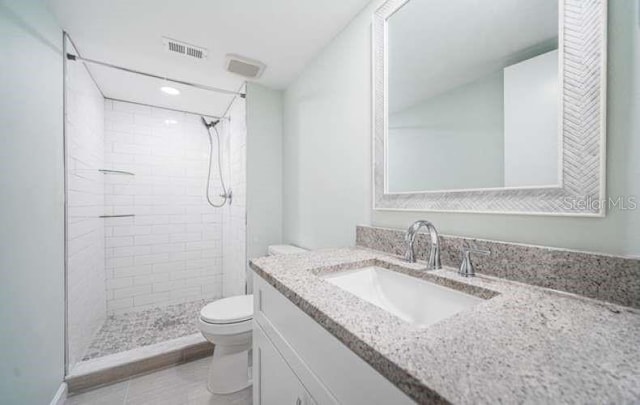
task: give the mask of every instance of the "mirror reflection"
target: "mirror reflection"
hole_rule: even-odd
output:
[[[411,0],[388,19],[388,127],[385,156],[386,172],[386,192],[392,193],[449,190],[558,186],[560,181],[560,109],[558,35],[558,0]]]

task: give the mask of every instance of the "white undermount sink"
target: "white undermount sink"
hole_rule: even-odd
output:
[[[370,303],[375,305],[409,323],[422,327],[430,325],[474,306],[484,301],[483,299],[397,272],[375,266],[356,269],[327,274],[320,276],[330,283]]]

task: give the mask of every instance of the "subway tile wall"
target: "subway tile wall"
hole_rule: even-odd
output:
[[[104,100],[105,128],[104,145],[105,169],[132,171],[135,175],[105,175],[104,184],[105,215],[136,215],[128,218],[109,218],[104,220],[107,310],[109,314],[126,312],[203,299],[214,299],[222,296],[223,210],[209,207],[205,196],[209,143],[206,130],[200,120],[200,116],[119,101]],[[214,165],[211,182],[211,195],[216,196],[220,191],[217,171]],[[221,135],[226,142],[227,131],[222,130]]]
[[[68,335],[68,356],[70,368],[81,359],[84,352],[106,318],[104,222],[99,216],[103,213],[104,197],[104,176],[98,170],[104,167],[104,108],[102,96],[82,63],[67,63],[65,81],[66,93],[65,116],[66,145],[67,217],[67,237]],[[66,43],[71,49],[73,45]]]

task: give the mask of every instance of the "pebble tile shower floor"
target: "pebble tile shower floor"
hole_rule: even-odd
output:
[[[114,315],[109,315],[87,350],[82,360],[88,360],[145,346],[193,334],[199,332],[197,325],[198,314],[202,307],[211,300],[200,300],[192,302],[178,304],[136,312]]]

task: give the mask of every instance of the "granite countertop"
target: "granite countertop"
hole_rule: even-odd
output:
[[[419,403],[445,403],[466,404],[491,403],[640,403],[640,311],[560,292],[480,275],[473,278],[459,277],[454,269],[425,271],[424,263],[410,264],[387,254],[360,248],[348,248],[260,258],[250,261],[253,270],[405,393]],[[414,326],[320,278],[319,274],[368,266],[378,265],[460,290],[487,299],[481,304],[427,327]]]

